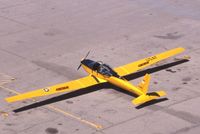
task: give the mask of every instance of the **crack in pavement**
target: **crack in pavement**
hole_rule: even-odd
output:
[[[200,126],[200,124],[196,125],[194,125],[187,127],[185,127],[176,131],[170,134],[181,134],[185,132],[187,133],[192,129],[196,128]]]
[[[35,28],[33,27],[28,25],[22,22],[9,18],[4,16],[0,16],[0,18],[10,21],[16,23],[20,25],[22,25],[29,28]]]

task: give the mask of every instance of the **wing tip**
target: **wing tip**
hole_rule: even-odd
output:
[[[167,94],[165,91],[161,90],[156,92],[160,97],[168,95]]]
[[[174,49],[181,52],[185,51],[185,48],[181,47],[177,47],[179,48],[176,48]]]
[[[10,98],[5,98],[4,100],[9,103],[13,102],[13,100],[9,97]]]
[[[17,94],[16,96],[12,96],[7,98],[5,98],[5,101],[9,103],[15,102],[21,100],[19,96]]]

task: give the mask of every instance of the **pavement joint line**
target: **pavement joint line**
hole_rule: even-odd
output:
[[[28,59],[15,53],[5,49],[1,48],[0,49],[0,50],[4,52],[17,57],[22,59],[26,61],[28,61]],[[1,37],[1,36],[0,35],[0,37]]]
[[[0,37],[6,37],[7,36],[16,34],[21,33],[28,30],[29,29],[20,29],[22,30],[13,31],[15,32],[10,32],[5,34],[1,34]]]
[[[47,105],[47,107],[53,109],[55,111],[62,113],[64,115],[69,116],[80,121],[81,122],[82,122],[96,128],[96,129],[100,129],[103,127],[100,125],[96,125],[98,124],[93,123],[82,118],[74,115],[70,113],[63,110],[61,110],[61,109],[51,105]]]
[[[1,86],[5,85],[6,84],[11,83],[9,81],[7,82],[3,81],[5,82],[1,82],[0,85]]]
[[[83,123],[91,126],[97,129],[99,129],[104,128],[100,125],[87,120],[83,119],[82,118],[70,113],[65,111],[61,109],[51,105],[47,105],[46,107],[51,109],[66,116],[68,116],[79,121]],[[18,92],[9,88],[5,87],[1,85],[0,84],[0,88],[1,88],[9,92],[11,92],[18,95],[22,93],[20,93]],[[36,101],[34,99],[31,100]]]
[[[11,79],[15,79],[15,78],[9,75],[2,73],[0,73],[0,75],[1,75],[11,78]]]
[[[26,3],[21,3],[7,6],[1,7],[0,10],[5,9],[13,8],[16,7],[25,5],[30,4],[35,2],[28,2]]]
[[[5,19],[14,23],[16,23],[23,26],[30,28],[33,28],[24,23],[11,18],[3,16],[0,16],[0,18],[1,18]]]

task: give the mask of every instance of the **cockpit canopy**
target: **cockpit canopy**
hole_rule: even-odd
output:
[[[97,62],[87,59],[86,58],[83,62],[82,60],[83,64],[84,64],[93,70],[96,71],[101,74],[109,77],[112,76],[119,77],[119,76],[109,65],[105,64],[101,61],[97,61]]]

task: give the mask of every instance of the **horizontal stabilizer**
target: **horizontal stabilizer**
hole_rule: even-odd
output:
[[[138,105],[139,105],[146,102],[156,99],[163,96],[166,96],[166,93],[163,91],[156,91],[158,92],[153,92],[145,94],[142,95],[133,100],[132,101],[133,104]]]

